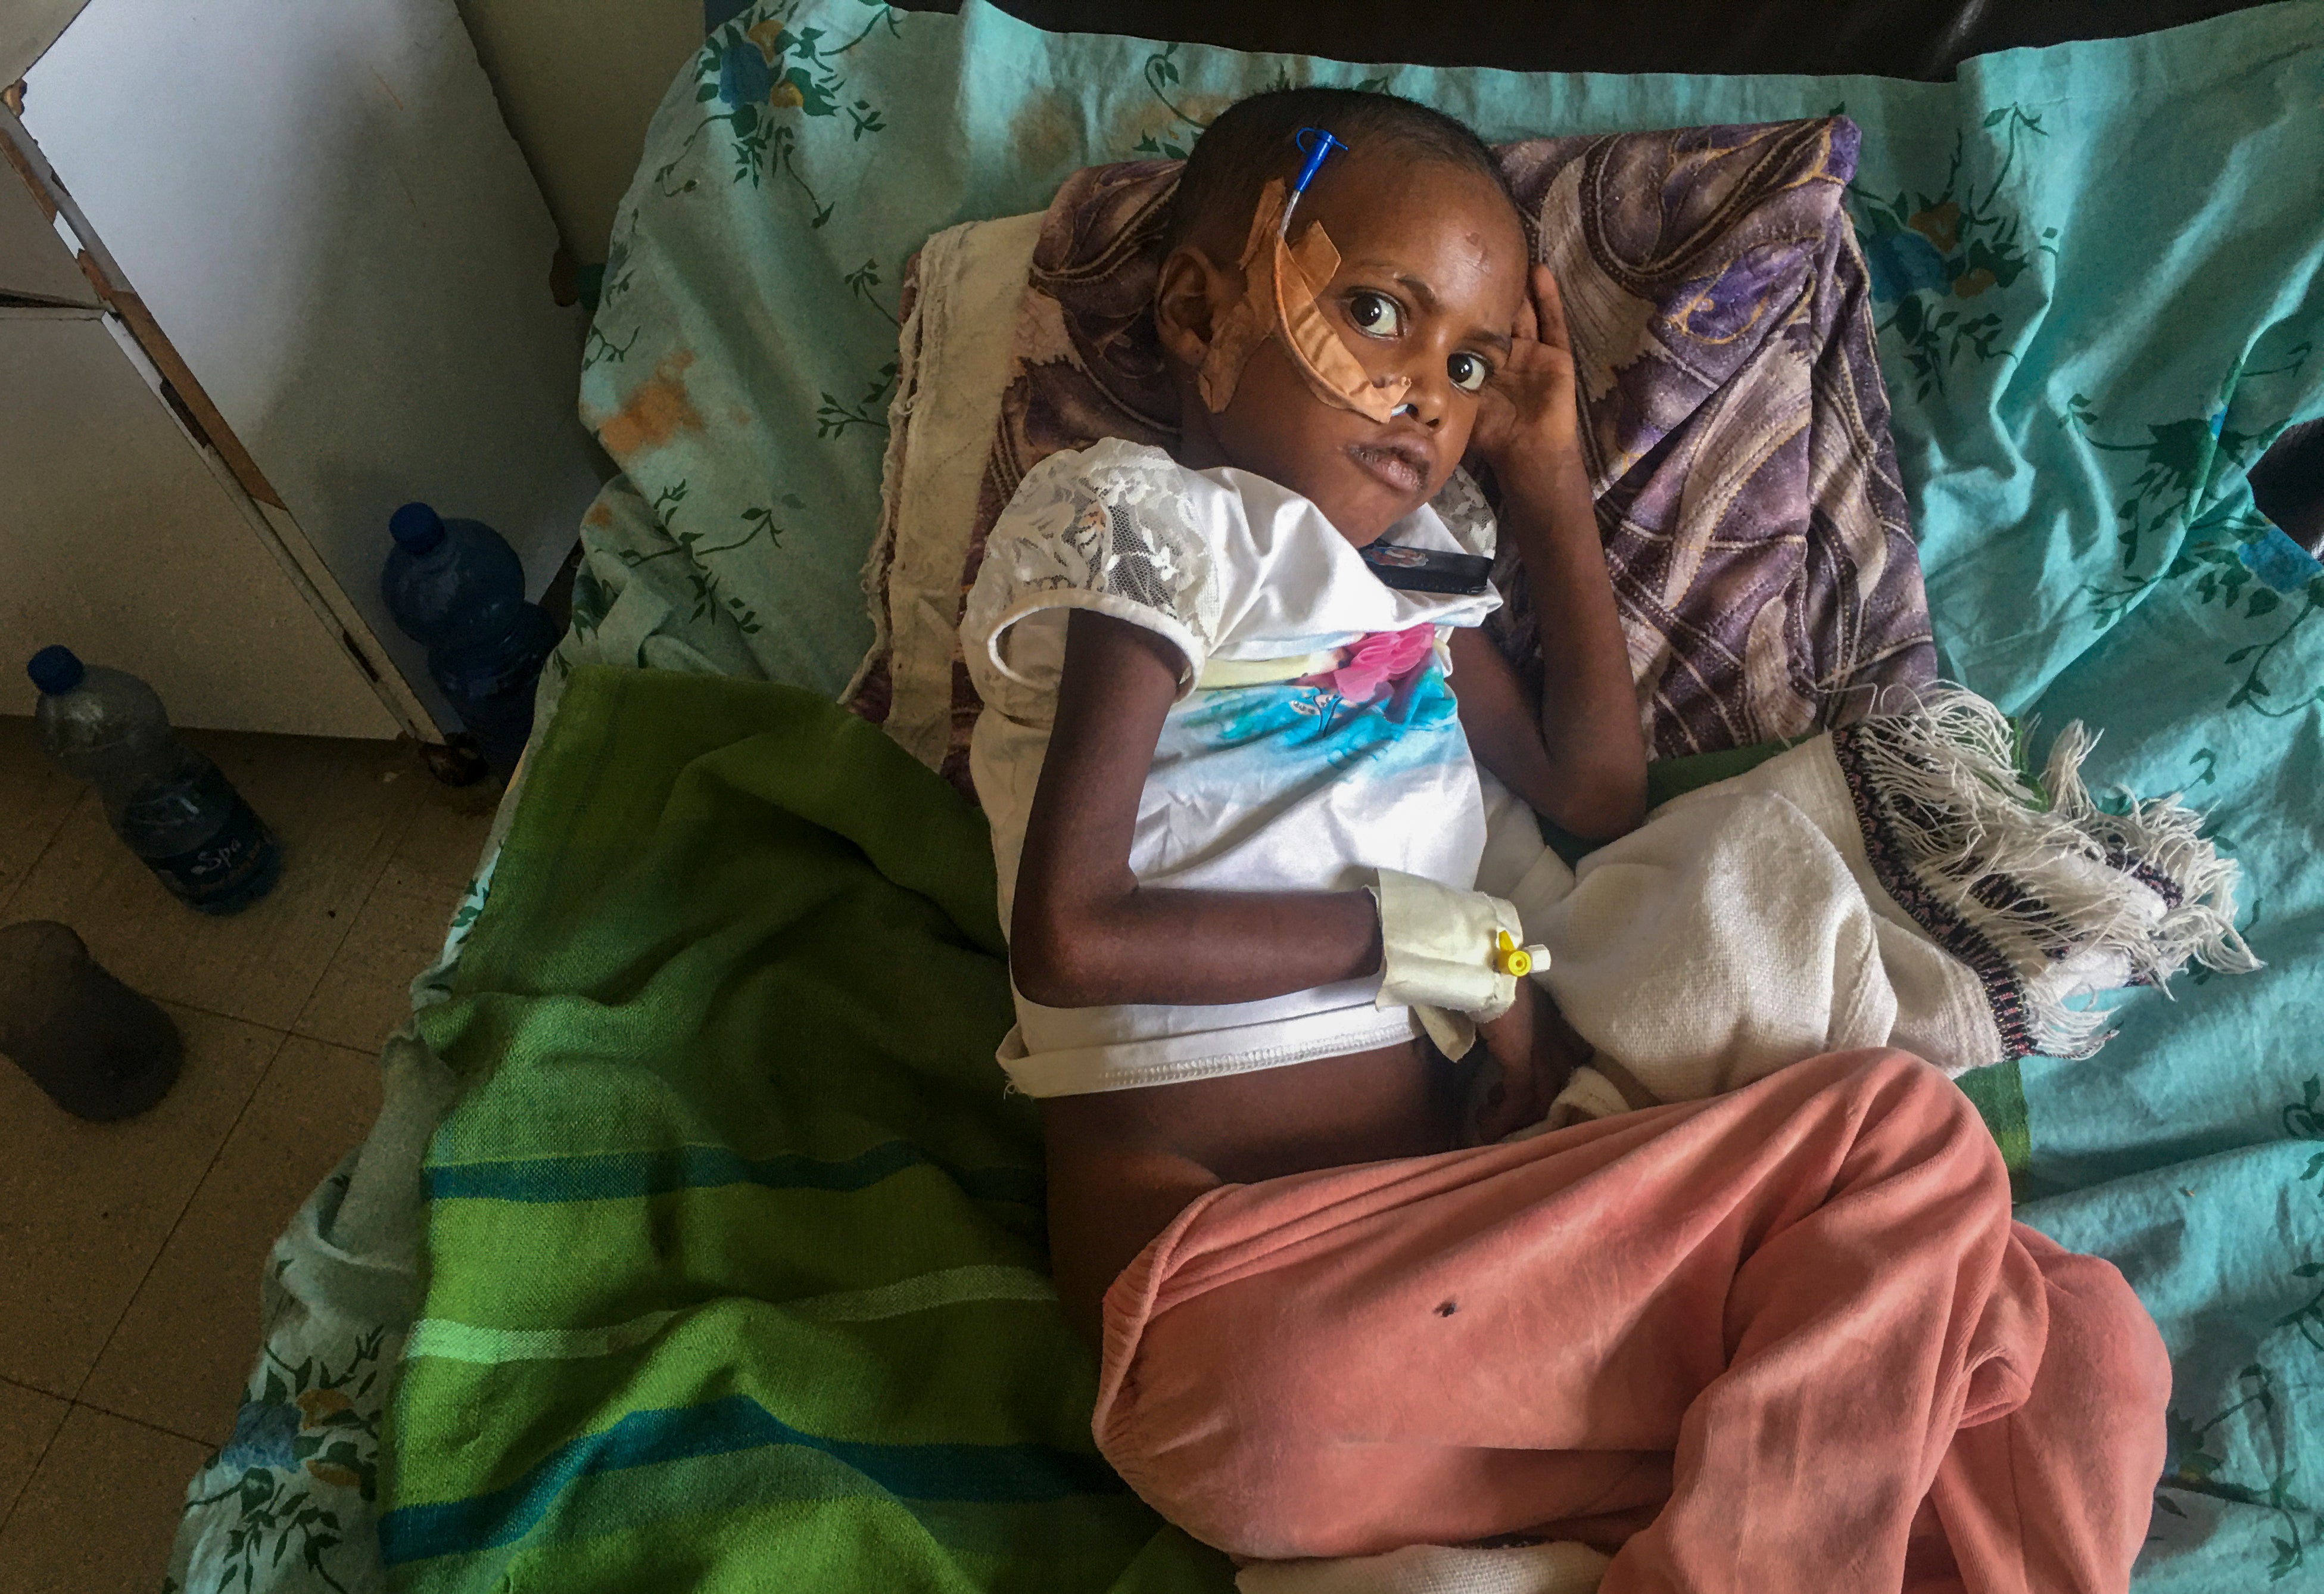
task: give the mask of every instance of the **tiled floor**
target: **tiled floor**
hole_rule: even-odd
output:
[[[45,765],[25,720],[0,717],[0,925],[48,917],[72,925],[106,968],[162,1002],[186,1039],[184,1072],[170,1095],[140,1119],[102,1127],[67,1117],[12,1065],[0,1061],[0,1594],[149,1594],[158,1587],[185,1486],[195,1469],[230,1433],[240,1386],[256,1350],[259,1271],[272,1240],[307,1194],[366,1131],[380,1101],[374,1055],[408,1009],[408,981],[431,960],[489,829],[493,791],[438,787],[408,748],[384,743],[194,733],[283,839],[286,873],[271,897],[234,918],[208,919],[179,907],[110,834],[93,796]]]

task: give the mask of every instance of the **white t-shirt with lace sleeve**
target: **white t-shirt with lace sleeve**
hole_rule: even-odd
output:
[[[1029,473],[991,530],[961,626],[965,665],[985,705],[972,742],[972,774],[993,832],[1002,926],[1009,925],[1023,833],[1050,732],[1070,611],[1084,607],[1148,629],[1173,643],[1185,666],[1141,798],[1130,862],[1144,884],[1250,890],[1358,889],[1383,866],[1469,889],[1485,835],[1479,784],[1447,682],[1443,637],[1484,620],[1499,598],[1388,589],[1309,500],[1263,477],[1228,467],[1192,472],[1154,447],[1109,440],[1048,457]],[[1001,1056],[1018,1088],[1039,1096],[1169,1083],[1370,1049],[1417,1033],[1406,1009],[1376,1009],[1377,977],[1250,1004],[1056,1009],[1017,999],[1019,1021]],[[1406,546],[1490,556],[1494,522],[1473,483],[1458,472],[1437,499],[1394,525],[1382,540]]]

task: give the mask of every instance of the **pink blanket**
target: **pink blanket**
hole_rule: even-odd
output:
[[[1648,1110],[1517,1143],[1221,1188],[1196,1201],[1121,1275],[1109,1294],[1095,1435],[1109,1461],[1162,1514],[1222,1550],[1262,1559],[1356,1555],[1517,1534],[1586,1542],[1615,1553],[1601,1590],[2122,1591],[2144,1534],[2163,1452],[2169,1367],[2160,1336],[2118,1272],[2013,1222],[2001,1156],[1966,1100],[1931,1067],[1900,1052],[1819,1057],[1724,1098]]]

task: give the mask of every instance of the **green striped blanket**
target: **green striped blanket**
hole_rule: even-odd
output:
[[[421,1013],[426,1038],[470,1084],[427,1158],[431,1276],[392,1409],[380,1547],[394,1583],[406,1590],[831,1589],[1221,1591],[1227,1563],[1151,1515],[1095,1455],[1088,1427],[1095,1360],[1063,1322],[1046,1269],[1037,1123],[1028,1100],[1006,1096],[991,1053],[1011,1018],[984,820],[875,728],[800,690],[710,677],[590,667],[578,669],[530,769],[484,905],[453,973],[452,1000]],[[1771,748],[1657,765],[1658,797],[1729,775]],[[1995,1069],[1981,1108],[2023,1149],[2015,1072]]]
[[[583,668],[541,745],[448,1001],[423,1016],[427,1040],[472,1083],[429,1156],[431,1278],[392,1405],[380,1544],[395,1585],[407,1589],[1220,1589],[1225,1563],[1163,1524],[1097,1458],[1087,1430],[1095,1361],[1061,1317],[1046,1274],[1037,1125],[1028,1101],[1004,1097],[991,1052],[1010,1018],[983,820],[878,732],[799,690],[696,677]]]

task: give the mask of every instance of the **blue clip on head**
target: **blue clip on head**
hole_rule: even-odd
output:
[[[1307,157],[1292,185],[1286,210],[1301,197],[1333,149],[1347,150],[1348,146],[1327,130],[1314,126],[1300,128],[1295,135],[1295,143]]]

